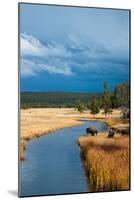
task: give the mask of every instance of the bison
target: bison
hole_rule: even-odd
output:
[[[126,135],[129,134],[129,129],[123,129],[122,131],[122,135]]]
[[[115,133],[114,129],[112,128],[108,130],[110,131],[109,132],[108,136],[109,138],[113,138]]]
[[[98,131],[96,127],[94,126],[90,126],[92,127],[88,127],[86,130],[87,134],[91,134],[93,137],[96,133],[97,136]]]

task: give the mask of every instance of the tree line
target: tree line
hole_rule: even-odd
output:
[[[128,114],[128,113],[130,102],[129,95],[130,97],[129,84],[127,83],[123,83],[118,85],[114,88],[113,92],[110,92],[109,90],[109,86],[107,82],[104,82],[103,87],[103,93],[99,96],[93,95],[88,104],[85,104],[79,100],[75,108],[80,112],[82,112],[87,109],[90,109],[90,113],[96,115],[98,112],[99,114],[100,109],[103,109],[104,111],[105,116],[110,113],[112,113],[112,109],[116,108],[120,108],[122,111],[124,116]]]
[[[112,92],[110,92],[109,88],[109,84],[105,81],[102,87],[103,87],[103,92],[101,93],[81,93],[61,92],[21,92],[21,97],[20,95],[21,103],[21,108],[25,109],[30,108],[57,108],[55,107],[62,108],[73,108],[75,107],[79,112],[83,112],[85,110],[90,109],[90,112],[95,115],[95,114],[99,113],[100,109],[103,109],[106,116],[109,113],[111,113],[113,108],[121,108],[128,111],[130,102],[129,95],[130,97],[129,85],[127,82],[116,85]]]
[[[88,102],[92,97],[92,96],[96,95],[97,98],[102,94],[98,93],[99,94],[91,93],[82,93],[64,92],[21,92],[20,98],[21,108],[25,109],[30,108],[51,108],[74,108],[79,100],[84,103],[85,106]]]

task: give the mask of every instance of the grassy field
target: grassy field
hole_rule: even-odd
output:
[[[89,119],[90,116],[88,112],[86,113],[81,114],[76,111],[74,110],[76,109],[64,108],[35,108],[31,109],[21,109],[20,117],[21,121],[20,126],[20,160],[24,160],[25,158],[25,153],[24,153],[26,146],[26,142],[31,139],[34,138],[38,137],[42,135],[50,133],[62,128],[69,127],[83,124],[79,121],[77,120],[82,119]]]
[[[32,139],[32,138],[37,136],[37,137],[44,134],[57,130],[57,129],[67,127],[81,124],[81,122],[77,120],[83,119],[92,120],[97,120],[104,119],[106,122],[106,120],[102,111],[94,117],[91,113],[90,115],[90,111],[85,111],[82,113],[80,113],[73,108],[34,108],[32,109],[21,109],[20,117],[21,119],[21,131],[20,138],[23,139],[27,140]],[[117,118],[120,114],[120,111],[118,110],[114,110],[109,120],[113,121],[112,120],[113,118]]]
[[[125,190],[129,189],[129,135],[123,136],[120,134],[116,134],[113,138],[109,138],[108,139],[107,134],[100,133],[99,135],[92,137],[94,136],[81,136],[78,140],[78,144],[80,145],[82,158],[84,162],[88,177],[89,177],[90,185],[92,191],[106,191],[121,190]]]
[[[94,117],[89,111],[85,111],[82,113],[80,113],[73,108],[35,108],[31,109],[21,109],[20,118],[20,159],[23,160],[25,159],[25,153],[24,153],[26,146],[26,142],[31,139],[34,138],[38,137],[42,135],[50,133],[62,128],[69,127],[82,124],[83,123],[78,120],[82,119],[93,120],[101,120],[106,121],[105,117],[102,110]],[[109,116],[109,120],[111,120],[111,123],[114,118],[118,118],[120,114],[120,110],[114,110],[111,116]]]

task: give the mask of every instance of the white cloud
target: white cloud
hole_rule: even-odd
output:
[[[50,74],[56,74],[60,75],[69,76],[73,75],[77,73],[100,73],[104,71],[108,73],[111,69],[112,65],[117,71],[121,71],[121,63],[124,64],[124,69],[126,65],[127,66],[128,54],[123,50],[115,48],[114,49],[110,46],[106,47],[102,44],[91,41],[87,41],[83,39],[78,38],[72,34],[67,37],[67,44],[65,45],[54,42],[47,44],[43,44],[36,38],[31,35],[21,34],[21,75],[26,77],[27,76],[34,76],[41,72],[46,72]]]
[[[33,61],[27,60],[29,59],[23,59],[22,57],[21,62],[21,76],[24,77],[34,76],[38,74],[40,72],[45,71],[49,73],[50,74],[61,74],[67,76],[73,75],[73,73],[67,64],[68,63],[64,63],[60,61],[56,62],[58,63],[53,64],[53,62],[47,64],[37,63]]]
[[[33,56],[48,56],[49,52],[47,48],[40,43],[40,41],[31,35],[21,34],[21,45],[20,43],[21,51],[21,55],[24,56],[32,55]]]
[[[44,45],[36,38],[31,35],[28,35],[24,33],[22,34],[21,35],[21,74],[23,77],[36,75],[38,73],[42,71],[45,71],[51,74],[61,74],[66,76],[73,75],[73,73],[71,69],[67,63],[66,63],[65,59],[70,58],[72,57],[71,52],[70,52],[61,44],[56,43],[54,42],[50,44],[46,45]],[[29,56],[32,56],[32,59],[29,58]],[[37,59],[38,57],[38,61]]]
[[[71,57],[71,52],[67,51],[67,50],[62,44],[54,43],[46,45],[42,44],[38,39],[31,35],[28,35],[24,33],[22,33],[21,36],[21,46],[20,44],[21,50],[21,56],[27,56],[29,55],[39,57],[44,57],[44,58],[49,56],[50,57],[63,57],[67,58]]]
[[[29,60],[25,59],[21,59],[21,75],[22,77],[35,76],[36,74],[36,70],[35,63]]]
[[[72,49],[78,48],[82,46],[80,41],[76,36],[69,34],[68,37],[70,45]]]
[[[64,66],[60,67],[61,66],[56,67],[58,66],[52,66],[44,64],[42,64],[38,65],[42,68],[42,70],[49,72],[51,74],[60,74],[68,76],[73,75],[73,73],[69,67],[64,64]]]

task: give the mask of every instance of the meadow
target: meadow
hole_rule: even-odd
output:
[[[78,144],[80,145],[81,151],[81,155],[84,162],[88,178],[89,178],[90,186],[92,191],[105,191],[124,190],[128,190],[129,188],[129,178],[130,174],[129,169],[129,137],[128,135],[122,136],[121,134],[117,134],[112,138],[108,138],[108,134],[99,133],[97,136],[81,136],[78,140]]]
[[[88,110],[83,112],[83,113],[78,112],[76,109],[72,108],[33,108],[29,109],[21,109],[20,116],[20,159],[23,160],[25,159],[25,154],[24,152],[26,148],[26,144],[29,140],[55,131],[62,128],[80,125],[83,123],[79,120],[99,120],[106,121],[106,120],[104,116],[103,111],[102,109],[98,114],[97,113],[95,119],[94,117]],[[118,118],[120,114],[120,110],[113,110],[111,121],[114,118]]]
[[[21,119],[20,124],[20,160],[24,160],[25,158],[25,153],[26,145],[27,141],[31,140],[31,139],[39,137],[42,135],[44,135],[55,131],[62,128],[69,127],[83,124],[78,120],[83,119],[89,119],[90,116],[88,112],[86,113],[80,114],[79,112],[72,108],[32,108],[30,109],[21,109],[20,118]]]

